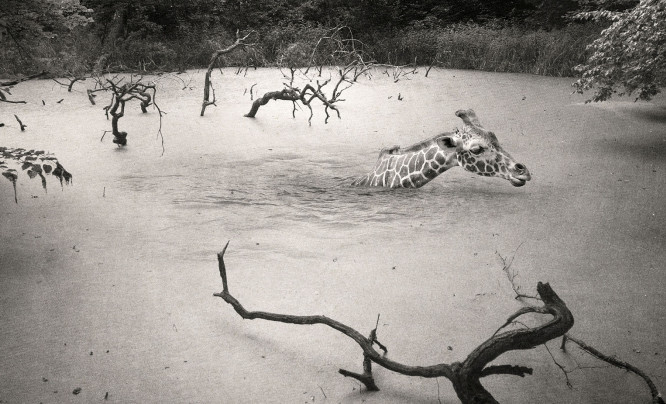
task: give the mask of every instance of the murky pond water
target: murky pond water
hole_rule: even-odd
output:
[[[129,146],[119,150],[103,132],[110,127],[100,106],[89,105],[82,85],[72,94],[47,81],[28,82],[14,88],[14,97],[28,100],[28,105],[0,105],[2,146],[48,149],[74,174],[74,185],[63,188],[51,181],[48,194],[24,176],[18,187],[19,205],[14,204],[10,183],[0,183],[2,318],[0,400],[15,402],[103,398],[105,392],[119,402],[305,402],[438,402],[438,387],[434,380],[414,380],[377,370],[380,393],[359,395],[357,384],[336,374],[339,366],[358,371],[362,358],[353,343],[327,330],[243,321],[211,294],[220,288],[215,254],[231,239],[227,257],[232,292],[251,309],[300,314],[325,314],[368,332],[381,313],[379,334],[394,359],[417,365],[460,360],[493,332],[518,307],[497,256],[515,256],[513,267],[524,290],[533,291],[537,281],[549,281],[577,316],[572,333],[646,370],[664,387],[666,347],[661,337],[666,327],[665,263],[666,112],[663,98],[649,104],[621,102],[590,106],[570,94],[569,80],[456,71],[433,71],[394,83],[379,71],[349,89],[339,118],[324,124],[324,113],[316,108],[311,127],[305,110],[291,117],[291,104],[271,101],[252,119],[242,117],[251,105],[249,88],[259,93],[278,89],[282,81],[277,70],[258,70],[241,77],[228,70],[215,79],[218,103],[199,118],[203,72],[159,77],[158,103],[163,110],[164,154],[159,137],[157,113],[129,107],[120,127],[129,133]],[[462,108],[474,108],[485,127],[495,132],[504,148],[531,170],[534,179],[519,189],[500,179],[479,177],[456,167],[419,190],[393,190],[350,187],[351,180],[371,170],[381,147],[410,144],[462,124],[453,112]],[[535,375],[519,381],[496,378],[485,383],[502,402],[645,402],[647,390],[630,375],[611,369],[578,370],[571,375],[576,390],[569,390],[545,349],[507,356],[503,361],[535,367]],[[579,355],[557,357],[571,369],[591,361]],[[441,379],[439,397],[445,402],[457,401],[446,380]],[[11,125],[14,112],[29,126],[24,134]],[[81,397],[70,394],[79,385]]]

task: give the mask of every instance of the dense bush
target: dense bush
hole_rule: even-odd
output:
[[[365,61],[399,65],[410,64],[573,77],[576,65],[585,66],[589,56],[595,53],[606,59],[611,56],[599,53],[599,48],[585,48],[599,37],[602,26],[595,22],[565,24],[565,15],[572,12],[599,12],[599,5],[623,14],[635,6],[637,0],[597,0],[581,2],[570,0],[555,3],[521,0],[467,3],[461,0],[415,2],[402,0],[324,2],[320,1],[299,2],[294,0],[240,1],[194,0],[186,2],[159,0],[7,0],[0,5],[0,70],[1,75],[27,74],[46,69],[56,76],[77,74],[93,71],[176,71],[207,66],[213,53],[234,43],[236,29],[256,31],[252,37],[253,47],[223,55],[217,63],[221,66],[303,66],[314,56],[317,64],[336,64],[345,62],[333,43],[318,40],[329,34],[334,26],[348,26],[337,35],[361,50]],[[589,79],[580,89],[602,84],[599,80]],[[622,48],[622,43],[609,42],[609,53]],[[1,37],[3,28],[17,41]]]
[[[528,30],[521,28],[489,24],[483,25],[470,23],[438,27],[413,27],[376,35],[355,43],[368,54],[368,58],[380,63],[430,65],[446,68],[473,69],[490,71],[517,72],[556,76],[574,76],[574,66],[584,63],[588,54],[586,48],[598,35],[601,29],[595,24],[578,24],[552,30]],[[142,39],[126,39],[119,42],[109,57],[106,67],[111,70],[149,71],[162,70],[172,71],[206,67],[214,50],[233,44],[234,36],[224,33],[208,34],[201,32],[191,32],[173,39],[160,39],[154,36]],[[293,60],[286,64],[304,65],[320,39],[332,30],[308,25],[290,25],[270,28],[257,33],[252,41],[256,43],[254,52],[234,52],[224,56],[218,63],[222,66],[252,65],[257,66],[274,66],[287,56]],[[80,32],[77,40],[67,44],[58,43],[50,40],[33,49],[32,63],[48,69],[55,75],[90,69],[101,45],[92,33]],[[342,62],[331,57],[333,47],[325,42],[319,44],[316,56],[318,63],[331,64]],[[26,62],[3,65],[4,73],[26,71]],[[22,61],[13,55],[11,49],[4,49],[3,59]],[[345,31],[340,34],[351,40],[351,32]],[[299,50],[301,62],[295,62]]]
[[[472,24],[457,24],[442,28],[412,29],[406,30],[391,38],[386,38],[374,47],[376,57],[395,64],[404,64],[413,63],[452,68],[508,72],[517,72],[556,76],[573,76],[574,67],[586,60],[587,55],[586,46],[599,35],[600,28],[594,24],[582,25],[572,25],[548,31],[544,30],[528,30],[517,27],[488,24],[484,25]]]

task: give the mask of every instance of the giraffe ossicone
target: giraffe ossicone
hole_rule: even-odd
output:
[[[459,166],[468,171],[483,176],[504,178],[517,187],[522,186],[532,178],[526,166],[515,161],[500,145],[494,133],[483,128],[473,110],[458,110],[455,114],[463,120],[465,126],[452,132],[440,134],[405,148],[397,146],[382,149],[373,171],[364,176],[353,181],[352,185],[361,186],[372,186],[396,188],[419,188],[450,168]]]

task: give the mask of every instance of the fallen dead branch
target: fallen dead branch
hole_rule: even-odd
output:
[[[238,48],[242,49],[254,46],[246,41],[255,31],[251,31],[242,38],[238,30],[236,33],[236,39],[234,43],[227,47],[214,52],[209,63],[205,76],[204,89],[204,94],[200,116],[204,116],[205,108],[211,105],[216,105],[216,101],[215,94],[211,79],[212,72],[219,58],[223,55],[229,53]],[[212,95],[212,101],[211,98],[211,93]]]
[[[285,100],[293,102],[292,117],[294,117],[297,106],[295,102],[300,102],[310,110],[310,115],[308,121],[310,125],[314,113],[311,104],[313,100],[318,99],[324,106],[324,111],[326,115],[325,122],[330,118],[329,109],[335,111],[340,119],[340,113],[335,103],[342,100],[339,98],[344,89],[340,90],[340,85],[348,80],[341,68],[340,72],[340,76],[330,97],[324,94],[323,89],[330,81],[330,79],[323,82],[316,81],[316,88],[308,83],[301,89],[293,85],[294,81],[295,69],[291,69],[291,81],[281,90],[268,92],[254,101],[250,110],[244,117],[254,118],[260,107],[267,104],[271,100]]]
[[[27,76],[20,78],[21,79],[12,80],[5,82],[0,82],[0,86],[13,86],[22,82],[38,78],[48,74],[47,70],[42,72]]]
[[[15,85],[30,80],[41,77],[47,74],[49,72],[43,71],[42,72],[28,76],[18,79],[4,82],[0,82],[0,102],[14,103],[19,104],[25,104],[27,101],[15,101],[7,99],[5,93],[11,95],[10,89]]]
[[[320,315],[303,316],[256,311],[248,311],[229,291],[224,255],[229,243],[224,248],[218,255],[218,265],[223,288],[222,292],[213,294],[232,306],[243,319],[259,319],[284,323],[304,325],[323,324],[349,337],[363,349],[363,373],[355,373],[340,368],[340,374],[357,379],[365,385],[368,390],[378,390],[372,372],[372,363],[403,375],[431,378],[444,377],[451,382],[456,393],[463,403],[497,403],[495,399],[480,383],[481,378],[491,375],[511,375],[523,377],[532,373],[532,369],[524,366],[504,365],[489,365],[493,361],[508,351],[530,349],[563,335],[573,326],[574,321],[573,316],[565,304],[548,284],[538,282],[537,291],[544,305],[529,310],[522,309],[509,317],[507,324],[526,312],[537,312],[551,315],[552,319],[537,327],[505,331],[501,333],[496,333],[471,352],[463,362],[425,366],[411,366],[390,359],[376,350],[376,326],[367,337],[358,331],[336,320]],[[387,347],[380,346],[385,354]]]
[[[4,88],[0,88],[0,102],[12,103],[17,104],[26,104],[26,101],[15,101],[7,99],[5,93],[9,95],[11,95],[10,88],[12,87],[8,87]]]
[[[327,34],[318,39],[310,50],[308,43],[295,43],[284,50],[280,58],[279,65],[281,69],[288,70],[289,74],[283,73],[284,78],[289,81],[284,83],[281,90],[267,92],[253,102],[250,110],[244,117],[255,118],[260,107],[267,104],[271,100],[284,100],[293,102],[292,117],[294,117],[299,102],[310,110],[308,122],[311,126],[313,114],[312,101],[317,100],[323,105],[327,124],[330,117],[329,109],[334,111],[340,119],[340,112],[336,104],[344,100],[340,96],[354,84],[361,75],[368,73],[374,63],[366,61],[364,52],[359,48],[362,43],[356,39],[343,37],[342,32],[348,30],[351,37],[350,28],[342,26],[331,29]],[[315,73],[321,78],[324,64],[331,65],[342,65],[335,68],[336,77],[331,76],[327,79],[315,79]],[[296,84],[298,79],[306,84]],[[330,94],[326,94],[331,87]]]
[[[595,348],[591,346],[579,339],[567,334],[565,334],[562,339],[561,350],[566,351],[566,343],[570,341],[576,344],[582,350],[600,360],[619,368],[624,369],[641,377],[647,385],[651,394],[653,404],[664,404],[663,398],[654,383],[647,374],[638,368],[630,364],[615,357],[609,356],[602,353]]]
[[[65,79],[69,80],[69,83],[65,83],[60,81],[59,80],[54,78],[53,81],[58,84],[64,87],[66,87],[68,92],[71,92],[74,84],[78,81],[83,81],[87,80],[88,77],[82,76],[71,76],[73,77],[68,77]]]
[[[653,404],[664,404],[663,397],[650,377],[642,370],[616,357],[607,355],[602,353],[598,350],[580,339],[565,333],[562,337],[562,342],[559,348],[566,353],[566,344],[570,341],[579,347],[580,349],[594,357],[615,367],[626,370],[642,378],[649,388]],[[502,270],[506,273],[508,279],[514,292],[516,299],[527,305],[518,311],[523,313],[534,312],[540,312],[541,308],[533,306],[526,302],[525,299],[531,299],[542,300],[542,295],[535,296],[527,295],[521,292],[521,287],[517,284],[516,279],[518,273],[510,269],[514,256],[508,259],[496,252],[503,264]],[[572,372],[556,361],[549,348],[544,344],[553,361],[565,375],[567,386],[572,389],[568,374]],[[499,330],[513,323],[518,323],[511,316]],[[522,246],[522,242],[516,250]]]
[[[20,130],[23,132],[27,126],[28,125],[23,124],[23,123],[20,119],[15,113],[14,115],[15,119],[16,119],[20,126]]]

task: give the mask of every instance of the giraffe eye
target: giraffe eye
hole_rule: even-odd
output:
[[[484,150],[481,146],[476,145],[476,146],[471,147],[470,150],[471,153],[477,155],[481,154]]]

